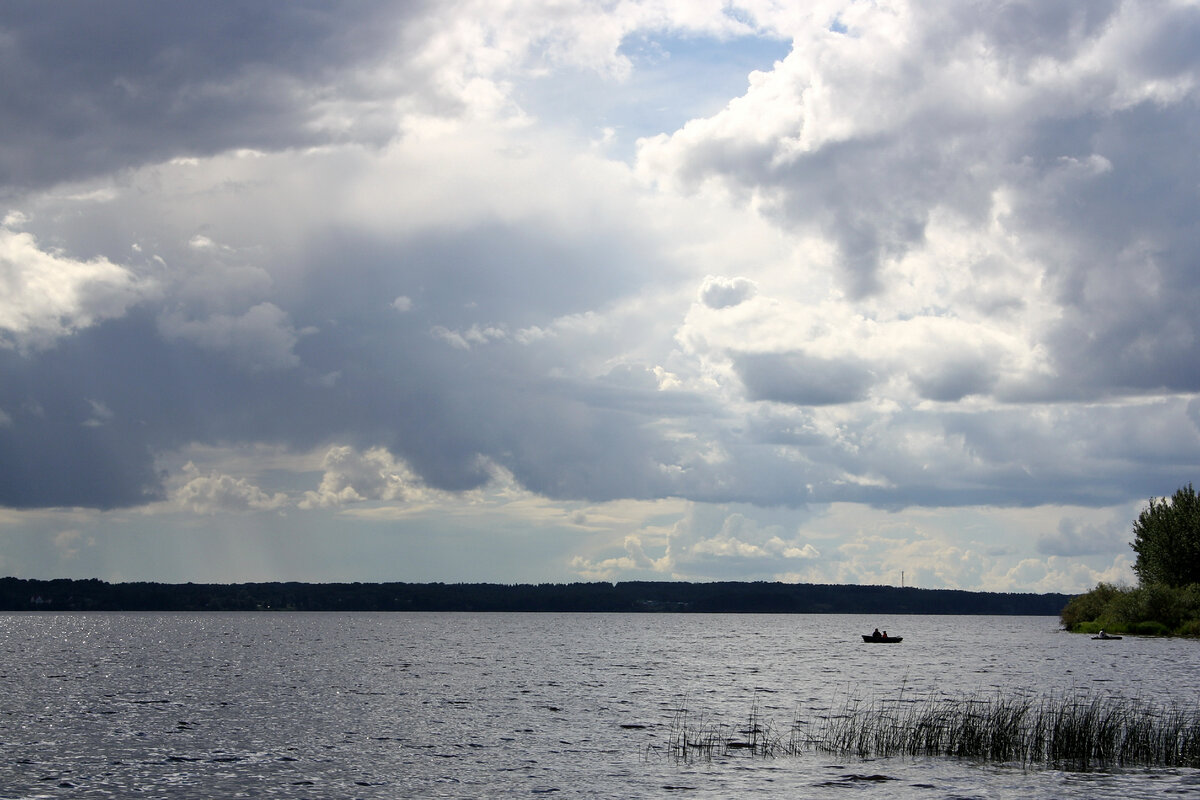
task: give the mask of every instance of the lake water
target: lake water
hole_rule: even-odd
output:
[[[837,706],[847,698],[890,698],[900,692],[941,697],[1002,692],[1081,693],[1196,703],[1200,642],[1134,638],[1106,643],[1060,632],[1055,617],[913,617],[880,619],[842,615],[362,614],[112,614],[0,614],[0,798],[280,798],[689,797],[1129,798],[1200,793],[1200,773],[1192,769],[1078,773],[978,764],[948,758],[855,760],[814,753],[770,759],[739,755],[694,763],[677,763],[664,750],[676,710],[737,726],[754,705],[778,725]],[[859,636],[877,625],[905,638],[899,645],[864,645]]]

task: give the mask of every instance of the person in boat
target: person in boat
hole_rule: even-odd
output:
[[[877,640],[881,638],[881,634],[878,628],[875,628],[874,632],[873,630],[872,638]]]
[[[1105,639],[1109,638],[1109,636],[1105,631],[1104,629],[1101,629],[1098,634],[1100,639]]]

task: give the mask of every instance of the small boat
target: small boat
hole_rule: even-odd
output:
[[[862,637],[864,642],[871,643],[898,643],[902,641],[904,637],[896,636],[876,636],[872,634],[864,634]]]
[[[1122,639],[1122,636],[1105,634],[1101,634],[1096,636],[1090,637],[1094,640],[1118,640]]]

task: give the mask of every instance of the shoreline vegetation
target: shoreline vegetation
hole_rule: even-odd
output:
[[[1177,587],[1159,583],[1132,587],[1123,587],[1102,583],[1089,592],[1072,598],[1059,614],[1065,630],[1069,632],[1095,634],[1102,630],[1109,634],[1119,635],[1124,634],[1150,636],[1200,636],[1200,583]]]
[[[1200,637],[1200,497],[1189,482],[1170,497],[1151,498],[1132,525],[1133,540],[1130,544],[1137,556],[1133,568],[1139,584],[1131,588],[1102,582],[1089,592],[1073,597],[1059,614],[1063,627],[1070,632]]]
[[[1200,768],[1200,706],[1167,705],[1137,700],[1069,694],[1041,697],[992,695],[957,698],[906,698],[884,702],[865,702],[849,699],[833,710],[805,720],[798,711],[789,725],[777,729],[754,702],[747,720],[735,726],[695,717],[685,708],[676,711],[665,746],[651,747],[682,763],[743,755],[768,758],[817,753],[860,759],[946,757],[1029,768],[1052,768],[1083,771],[1133,767],[1166,768]]]
[[[1006,615],[1057,616],[1072,596],[1058,593],[1042,594],[1002,593],[886,586],[799,584],[771,582],[715,582],[707,583],[635,581],[556,584],[420,583],[312,583],[290,582],[222,584],[110,583],[94,579],[38,580],[0,577],[0,611],[440,611],[503,612],[845,613],[900,615]]]

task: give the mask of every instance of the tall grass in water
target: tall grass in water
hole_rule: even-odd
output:
[[[685,709],[674,718],[668,749],[673,758],[684,760],[732,755],[737,752],[766,757],[818,752],[866,758],[947,756],[971,760],[1081,770],[1134,766],[1151,767],[1200,767],[1200,707],[1166,706],[1135,700],[1067,695],[1037,698],[993,696],[866,702],[847,700],[840,708],[812,722],[796,719],[782,732],[763,717],[755,703],[746,726],[734,729],[689,717]]]
[[[797,754],[807,749],[809,743],[803,740],[803,726],[794,721],[785,731],[780,731],[762,713],[756,698],[745,721],[737,725],[730,725],[691,715],[686,706],[677,710],[671,724],[666,751],[674,758],[681,761],[705,760],[734,753],[745,753],[752,756],[771,757]]]

